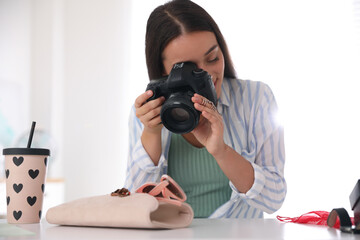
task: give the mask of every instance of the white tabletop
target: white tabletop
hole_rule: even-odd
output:
[[[291,223],[282,223],[275,219],[240,220],[234,219],[194,219],[190,227],[181,229],[165,230],[132,229],[110,228],[74,227],[51,225],[44,220],[39,224],[16,224],[15,226],[22,228],[35,233],[35,235],[29,236],[20,236],[8,237],[0,236],[0,239],[20,240],[25,239],[67,240],[85,239],[89,240],[94,239],[100,239],[104,240],[111,239],[202,239],[294,239],[300,239],[304,240],[309,239],[360,239],[360,235],[342,233],[338,230],[329,228],[325,226],[308,225]],[[7,222],[4,220],[0,220],[1,225]]]

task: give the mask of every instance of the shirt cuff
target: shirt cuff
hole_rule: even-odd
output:
[[[265,183],[265,176],[262,169],[257,164],[251,163],[253,167],[254,171],[254,182],[252,186],[246,193],[242,193],[238,191],[238,189],[234,186],[232,182],[230,182],[230,187],[231,187],[233,191],[237,193],[239,197],[246,199],[252,199],[257,197],[262,191],[264,187]]]
[[[160,170],[162,166],[165,162],[165,158],[163,154],[160,157],[159,162],[157,166],[155,166],[153,162],[147,153],[142,144],[140,140],[136,145],[135,150],[133,153],[134,164],[135,164],[141,169],[145,172],[150,173],[160,172]]]

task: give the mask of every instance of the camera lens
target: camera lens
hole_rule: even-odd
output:
[[[199,120],[200,114],[194,107],[190,97],[194,94],[193,93],[181,92],[177,92],[170,95],[169,97],[164,103],[161,109],[161,113],[160,114],[163,125],[169,130],[174,133],[180,134],[187,133],[193,130],[197,125]]]
[[[171,108],[171,113],[170,113],[171,115],[174,120],[179,122],[183,122],[189,119],[189,114],[185,109],[181,108],[173,108],[172,110]]]

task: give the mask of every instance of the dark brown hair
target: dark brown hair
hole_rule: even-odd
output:
[[[169,42],[182,34],[197,31],[209,31],[214,33],[220,48],[224,56],[225,67],[224,72],[225,77],[235,78],[236,76],[235,70],[224,38],[219,28],[213,19],[203,8],[189,0],[174,0],[158,7],[151,13],[147,22],[145,45],[146,60],[148,71],[149,79],[156,79],[162,77],[164,70],[162,59],[162,52]]]

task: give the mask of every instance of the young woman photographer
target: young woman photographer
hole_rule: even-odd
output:
[[[154,94],[151,90],[142,93],[135,101],[129,120],[129,154],[125,186],[132,192],[146,182],[158,182],[162,174],[168,174],[182,187],[187,196],[187,201],[193,208],[196,218],[263,218],[263,212],[272,213],[280,209],[286,194],[286,183],[284,177],[285,154],[283,129],[276,121],[277,105],[271,89],[264,83],[237,79],[227,46],[218,26],[212,18],[203,8],[188,0],[174,0],[156,8],[148,19],[146,33],[146,61],[150,79],[157,79],[169,74],[174,64],[189,61],[194,63],[200,68],[208,72],[212,77],[218,100],[216,109],[201,95],[195,94],[191,99],[196,109],[201,112],[199,124],[193,131],[185,134],[173,134],[161,124],[160,109],[166,98],[162,97],[150,101],[146,101]]]

